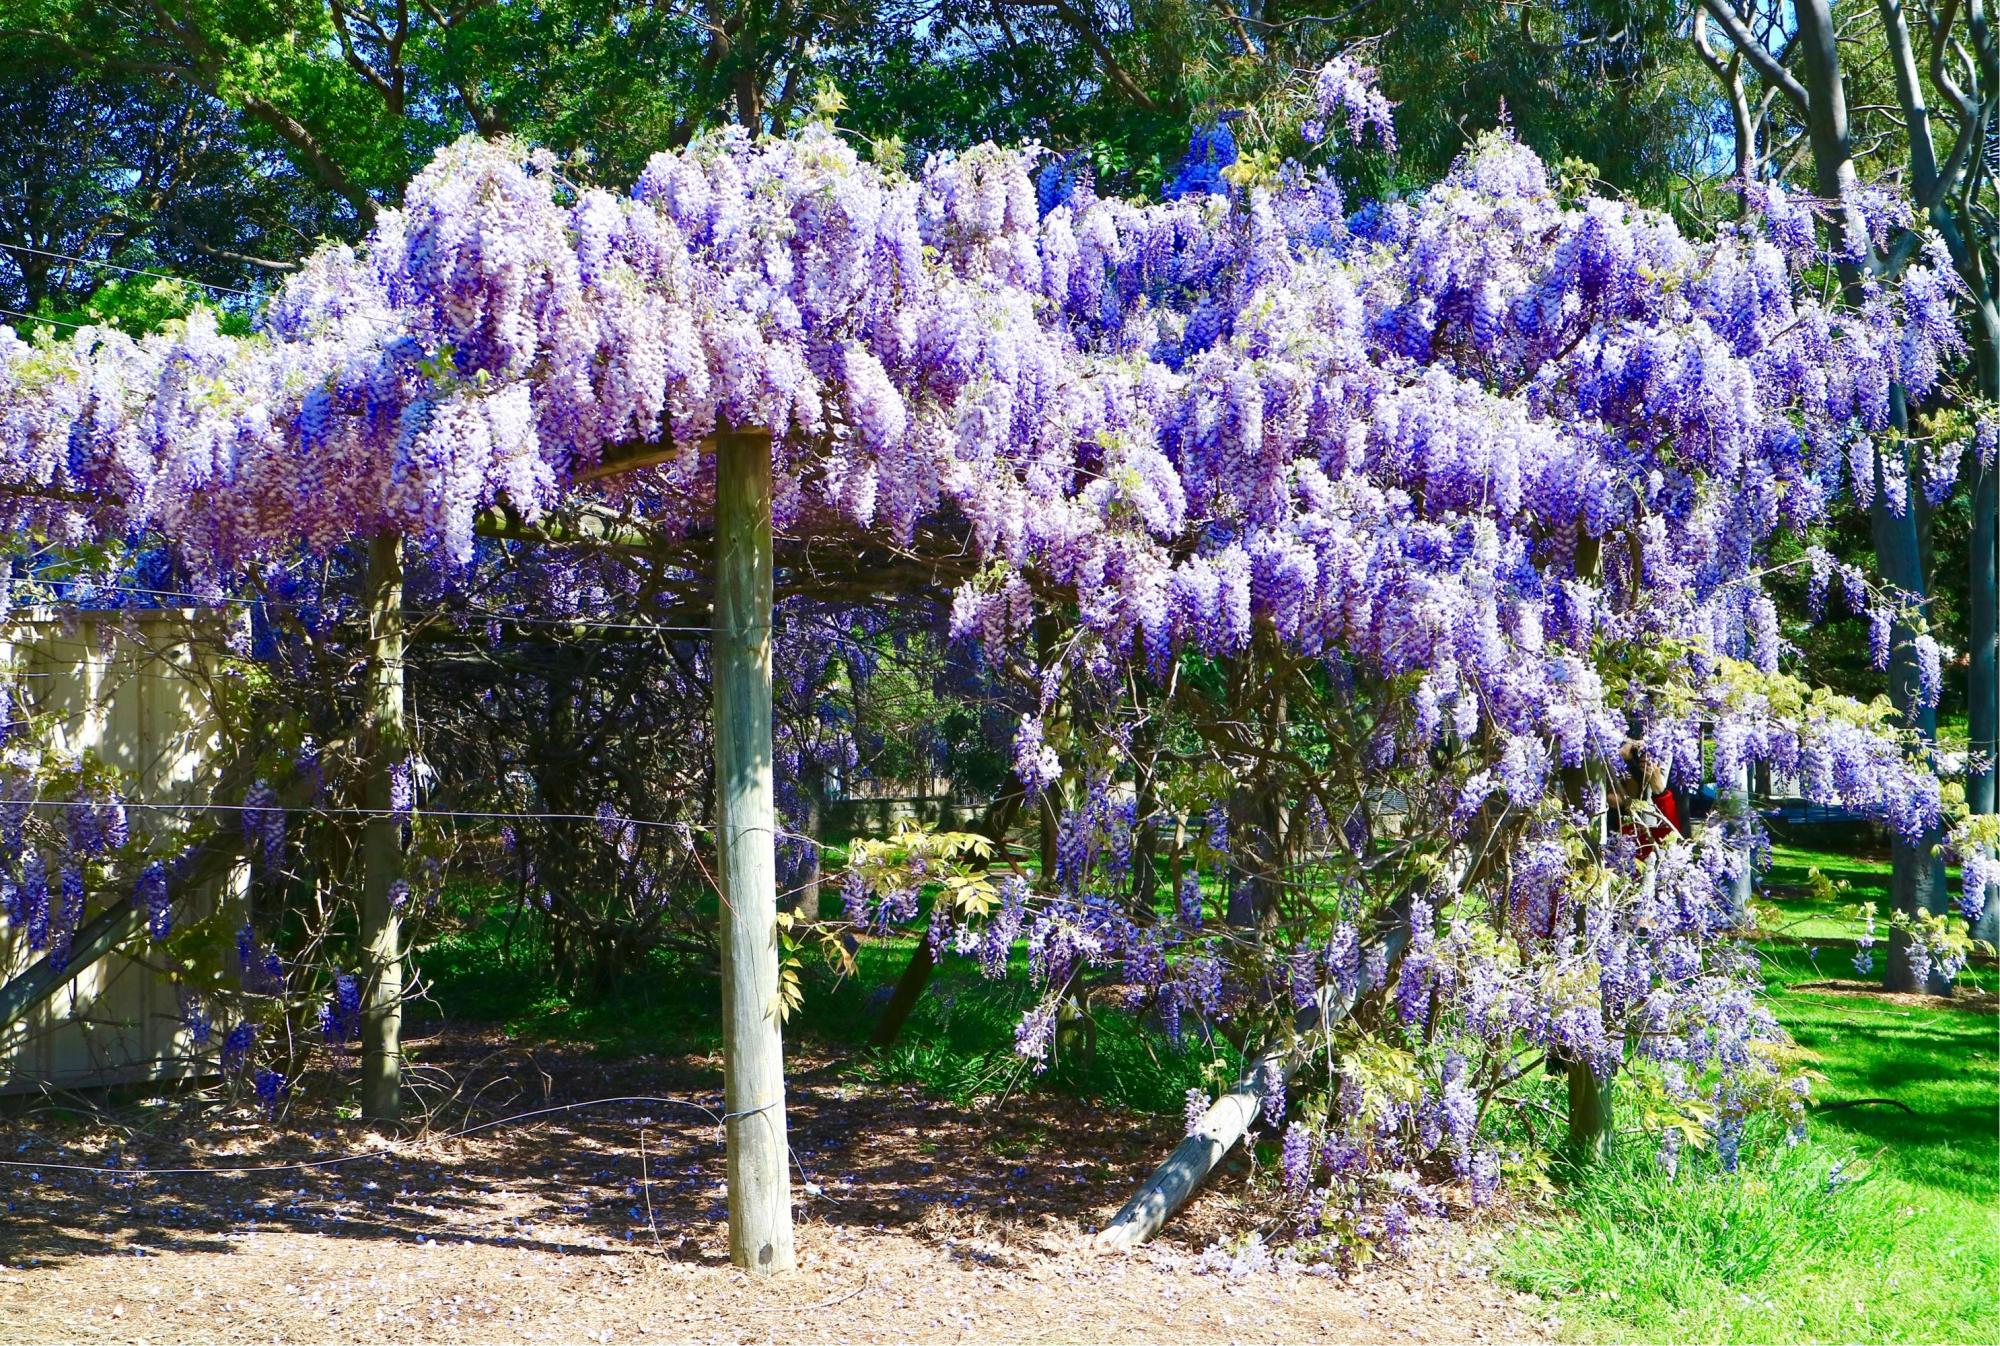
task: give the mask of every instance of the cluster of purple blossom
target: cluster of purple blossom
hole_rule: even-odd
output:
[[[389,769],[389,806],[393,815],[400,819],[407,819],[415,805],[415,788],[412,762],[406,758],[392,763]],[[602,820],[602,809],[610,805],[600,806],[600,820]]]
[[[1238,195],[1142,206],[1077,189],[1044,216],[1025,159],[989,148],[936,159],[917,182],[879,173],[815,130],[794,141],[754,143],[724,133],[654,160],[629,199],[589,190],[571,205],[504,147],[467,142],[442,153],[360,255],[323,252],[271,307],[265,342],[243,345],[198,328],[136,344],[110,331],[52,347],[7,346],[6,474],[30,488],[14,507],[43,517],[79,488],[104,501],[89,517],[65,503],[64,527],[154,525],[206,564],[223,565],[389,522],[468,549],[473,511],[500,495],[531,516],[609,448],[664,436],[688,450],[671,464],[608,487],[656,512],[702,508],[699,438],[720,423],[766,425],[778,434],[787,527],[830,513],[908,538],[919,518],[956,504],[999,574],[1029,568],[1089,596],[1082,617],[1103,652],[1240,651],[1258,618],[1302,650],[1340,650],[1389,674],[1425,669],[1424,702],[1449,707],[1461,736],[1493,718],[1514,746],[1496,780],[1517,802],[1539,788],[1538,736],[1553,736],[1565,763],[1610,751],[1621,732],[1578,657],[1596,640],[1689,638],[1698,670],[1744,647],[1768,670],[1779,648],[1753,562],[1761,538],[1814,520],[1886,418],[1892,377],[1920,397],[1953,339],[1932,294],[1951,273],[1923,266],[1861,313],[1823,308],[1791,279],[1805,263],[1749,227],[1697,244],[1661,218],[1607,201],[1564,206],[1528,150],[1494,139],[1421,199],[1350,220],[1329,181],[1292,176]],[[1836,785],[1851,804],[1897,803],[1906,830],[1935,814],[1937,793],[1895,753],[1848,743]],[[961,592],[954,623],[989,640],[1025,621],[1026,586],[986,580]],[[1385,130],[1359,68],[1336,62],[1321,99]],[[1600,576],[1568,573],[1584,543],[1624,529],[1644,545],[1610,552]],[[1047,780],[1051,762],[1030,718],[1016,743],[1024,779]],[[1218,326],[1193,352],[1181,338],[1198,315]],[[1837,727],[1807,723],[1788,736],[1798,750]],[[228,395],[191,397],[198,376]]]
[[[157,942],[166,939],[172,930],[172,902],[167,867],[161,861],[151,861],[144,867],[134,885],[132,901],[147,913],[147,927],[150,938]]]
[[[234,968],[240,987],[246,994],[262,996],[282,996],[286,987],[286,975],[283,961],[276,949],[260,941],[253,925],[247,921],[236,932],[234,950]]]
[[[1046,1061],[1061,994],[1094,968],[1134,979],[1171,1034],[1256,1006],[1377,995],[1384,1057],[1343,1060],[1331,1108],[1287,1157],[1313,1223],[1372,1220],[1385,1238],[1434,1197],[1422,1178],[1437,1157],[1478,1203],[1493,1195],[1502,1159],[1478,1128],[1499,1069],[1523,1044],[1600,1072],[1644,1068],[1728,1145],[1774,1069],[1726,894],[1755,842],[1717,826],[1643,856],[1628,837],[1585,866],[1572,853],[1634,723],[1652,760],[1693,784],[1710,724],[1723,779],[1758,761],[1799,774],[1812,798],[1873,811],[1911,838],[1940,822],[1938,782],[1884,717],[1789,680],[1764,565],[1773,537],[1814,526],[1843,492],[1910,507],[1900,454],[1878,455],[1895,386],[1921,401],[1957,349],[1953,271],[1930,249],[1859,309],[1830,306],[1802,280],[1823,257],[1798,203],[1763,189],[1743,224],[1694,240],[1665,217],[1610,200],[1566,201],[1535,154],[1505,135],[1483,139],[1430,191],[1353,211],[1325,173],[1221,174],[1219,131],[1199,136],[1201,186],[1158,204],[1112,199],[1068,171],[1038,194],[1035,156],[989,146],[935,156],[915,178],[867,163],[829,127],[783,139],[720,131],[653,158],[629,194],[569,189],[511,144],[471,138],[442,150],[360,249],[326,248],[286,282],[253,341],[226,337],[205,317],[139,341],[106,327],[34,346],[0,330],[0,518],[63,539],[153,531],[211,576],[392,530],[469,562],[480,511],[502,500],[522,517],[603,500],[690,535],[705,527],[714,471],[702,441],[729,426],[772,432],[778,527],[790,536],[877,530],[908,547],[933,525],[982,564],[952,601],[952,634],[996,646],[1025,630],[1051,593],[1077,620],[1015,737],[1017,775],[1036,791],[1073,779],[1051,892],[937,935],[997,976],[1021,936],[1040,997],[1016,1034],[1024,1058]],[[1367,811],[1389,783],[1426,807],[1440,848],[1470,846],[1496,812],[1516,821],[1501,872],[1367,900],[1271,945],[1202,922],[1199,879],[1164,924],[1127,907],[1138,797],[1051,732],[1066,687],[1171,671],[1178,659],[1252,660],[1260,636],[1389,704],[1343,809],[1338,844],[1355,862],[1377,841]],[[1392,138],[1387,106],[1363,66],[1338,61],[1314,85],[1315,118]],[[878,891],[847,885],[849,917],[880,930],[915,917],[923,874]],[[243,815],[272,863],[283,848],[283,814],[261,800]],[[1408,946],[1395,960],[1362,929],[1402,902]],[[1208,839],[1228,893],[1244,891],[1219,825]],[[600,478],[592,469],[638,447],[656,466]],[[1942,653],[1932,643],[1917,662],[1934,700]],[[1589,804],[1562,797],[1575,776],[1594,777]],[[413,802],[405,763],[393,807]]]
[[[87,794],[80,793],[70,801],[66,810],[66,825],[70,850],[81,856],[95,856],[120,849],[125,845],[129,835],[126,811],[122,801],[109,792],[98,791]]]
[[[220,1064],[223,1071],[229,1073],[238,1072],[248,1067],[253,1057],[258,1036],[257,1027],[246,1019],[234,1025],[224,1037],[220,1054]]]
[[[1959,859],[1961,870],[1961,885],[1958,903],[1960,913],[1968,923],[1976,925],[1984,915],[1988,904],[2000,899],[2000,826],[1991,815],[1973,815],[1959,823],[1948,840]]]
[[[86,756],[46,761],[24,740],[10,748],[0,776],[0,913],[21,934],[29,952],[46,952],[52,969],[68,967],[75,939],[84,926],[94,878],[132,859],[125,854],[131,837],[126,805],[118,792],[108,784],[105,766]],[[163,866],[154,861],[144,868],[133,900],[149,909],[149,925],[163,937],[167,927]],[[147,884],[155,873],[162,879],[161,897],[149,900]]]
[[[1793,285],[1785,254],[1751,230],[1697,245],[1660,218],[1609,202],[1562,206],[1531,153],[1507,141],[1485,144],[1441,187],[1356,231],[1329,182],[1308,178],[1145,207],[1081,188],[1043,217],[1024,159],[989,148],[938,158],[916,182],[874,171],[828,134],[757,144],[724,133],[654,160],[629,199],[587,190],[571,205],[507,148],[471,141],[444,151],[359,255],[336,248],[318,256],[271,307],[265,343],[238,343],[198,328],[136,344],[108,330],[53,347],[7,346],[6,476],[49,491],[13,508],[46,513],[79,489],[219,566],[390,522],[467,551],[475,511],[501,495],[531,516],[609,448],[666,436],[688,452],[653,475],[600,489],[642,496],[654,511],[703,507],[699,438],[720,423],[766,425],[779,434],[788,524],[828,511],[904,536],[947,501],[962,508],[984,553],[1090,591],[1087,619],[1111,642],[1238,647],[1258,614],[1304,646],[1367,651],[1400,626],[1414,636],[1375,652],[1388,663],[1437,662],[1438,626],[1478,619],[1483,585],[1506,631],[1548,602],[1504,581],[1522,562],[1560,559],[1563,518],[1596,538],[1644,516],[1661,530],[1649,567],[1692,582],[1692,619],[1752,581],[1740,540],[1809,520],[1841,483],[1845,451],[1885,425],[1892,376],[1920,395],[1945,342],[1914,279],[1862,314],[1823,309]],[[1612,574],[1587,626],[1550,632],[1571,649],[1616,620],[1635,575]],[[1322,76],[1354,118],[1386,125],[1348,65]],[[1209,540],[1178,563],[1165,549],[1192,528]],[[1218,329],[1192,354],[1182,339],[1198,314]],[[114,521],[64,505],[69,530]],[[960,615],[1020,593],[995,583]],[[1484,548],[1466,527],[1475,515],[1500,525]],[[1698,490],[1691,466],[1737,489]]]
[[[276,791],[267,781],[259,779],[246,792],[239,817],[245,840],[266,870],[276,872],[283,859],[286,831],[285,814]]]
[[[317,1016],[321,1038],[330,1046],[340,1046],[353,1041],[360,1035],[361,991],[359,979],[352,973],[342,972],[335,975],[332,993],[320,1007]]]

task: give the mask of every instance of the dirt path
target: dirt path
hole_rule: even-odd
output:
[[[1403,1265],[1378,1265],[1344,1278],[1310,1273],[1199,1274],[1195,1256],[1220,1233],[1243,1226],[1230,1178],[1202,1196],[1159,1244],[1129,1258],[1095,1256],[1079,1246],[1174,1139],[1162,1119],[1088,1113],[1067,1099],[1018,1099],[997,1115],[974,1114],[906,1091],[855,1087],[807,1062],[792,1076],[793,1144],[817,1191],[802,1201],[797,1274],[754,1286],[726,1263],[721,1148],[713,1124],[689,1107],[631,1103],[562,1113],[459,1140],[398,1143],[396,1157],[271,1173],[118,1176],[117,1167],[275,1163],[367,1148],[375,1140],[352,1125],[279,1129],[182,1100],[132,1110],[142,1130],[125,1132],[33,1114],[0,1122],[0,1157],[42,1167],[0,1170],[0,1340],[177,1342],[804,1341],[1520,1341],[1540,1331],[1521,1300],[1483,1276],[1483,1235],[1452,1232],[1423,1243]],[[465,1083],[449,1122],[610,1095],[661,1094],[719,1108],[712,1062],[597,1061],[462,1035],[427,1050]],[[1088,1151],[1062,1143],[1090,1127]],[[208,1141],[198,1152],[176,1140],[192,1133]]]

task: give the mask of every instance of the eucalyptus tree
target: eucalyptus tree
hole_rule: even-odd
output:
[[[1737,169],[1746,192],[1784,190],[1809,162],[1813,189],[1836,246],[1835,270],[1850,306],[1870,304],[1877,282],[1898,275],[1933,240],[1957,281],[1954,297],[1975,389],[1989,416],[2000,397],[2000,229],[1996,229],[1993,165],[1988,150],[2000,104],[2000,46],[1981,3],[1907,6],[1892,0],[1835,14],[1831,0],[1779,5],[1703,0],[1690,19],[1691,38],[1714,73],[1731,112]],[[1964,436],[1935,431],[1877,447],[1876,487],[1867,493],[1874,544],[1883,576],[1906,600],[1887,640],[1892,694],[1900,711],[1930,739],[1936,722],[1918,693],[1935,674],[1936,640],[1925,628],[1935,577],[1926,572],[1924,527],[1927,511],[1948,499],[1960,473]],[[1996,662],[2000,513],[1990,429],[1982,428],[1970,460],[1971,523],[1966,584],[1969,623],[1967,803],[1976,816],[1995,811],[1995,756],[2000,737],[2000,662]],[[1906,918],[1949,909],[1938,836],[1899,842],[1894,854],[1894,904]],[[1924,980],[1899,933],[1885,975],[1892,988],[1911,989]],[[1899,394],[1898,424],[1920,431]],[[1800,228],[1816,226],[1801,212]]]
[[[62,62],[44,65],[10,59],[0,79],[0,305],[20,311],[103,318],[122,303],[144,322],[147,303],[179,317],[204,283],[239,288],[289,268],[325,234],[343,228],[344,211],[299,174],[285,156],[259,148],[223,106],[207,95],[133,73],[99,77]],[[167,272],[193,283],[155,297],[156,278],[104,270],[105,259]],[[109,281],[120,281],[89,316],[78,313]]]

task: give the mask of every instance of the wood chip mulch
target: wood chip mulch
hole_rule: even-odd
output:
[[[911,1091],[854,1084],[833,1062],[794,1057],[790,1082],[791,1141],[800,1167],[796,1273],[754,1282],[728,1264],[721,1136],[697,1106],[721,1111],[718,1062],[692,1058],[612,1060],[453,1029],[421,1050],[435,1134],[529,1109],[616,1095],[654,1095],[687,1101],[569,1110],[460,1138],[382,1137],[300,1098],[278,1123],[189,1093],[119,1108],[112,1122],[49,1102],[0,1119],[0,1158],[33,1167],[0,1169],[0,1342],[255,1342],[1098,1342],[1468,1342],[1541,1340],[1552,1326],[1536,1304],[1487,1278],[1492,1227],[1433,1231],[1413,1240],[1409,1256],[1342,1275],[1292,1269],[1228,1276],[1195,1269],[1205,1247],[1250,1225],[1242,1160],[1233,1161],[1154,1245],[1130,1256],[1094,1254],[1085,1244],[1178,1137],[1173,1120],[1112,1112],[1036,1093],[987,1109],[961,1108]],[[391,1154],[325,1167],[264,1172],[138,1175],[129,1169],[286,1163],[383,1147]]]

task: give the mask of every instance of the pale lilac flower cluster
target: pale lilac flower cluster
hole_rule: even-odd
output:
[[[1351,140],[1358,142],[1366,128],[1373,128],[1385,149],[1393,153],[1396,147],[1392,105],[1381,92],[1372,69],[1345,55],[1330,60],[1316,75],[1313,86],[1314,122],[1319,128],[1319,134],[1306,136],[1309,141],[1323,138],[1325,122],[1344,116]]]
[[[285,817],[275,789],[266,781],[259,779],[246,792],[240,814],[241,826],[245,840],[266,869],[275,869],[282,860],[285,841]]]
[[[413,766],[409,759],[402,759],[391,764],[389,770],[389,808],[396,818],[406,820],[413,812],[415,801],[415,786]],[[615,810],[607,816],[606,810],[612,808],[607,800],[599,806],[598,815],[600,827],[604,826],[608,818],[615,820]]]

